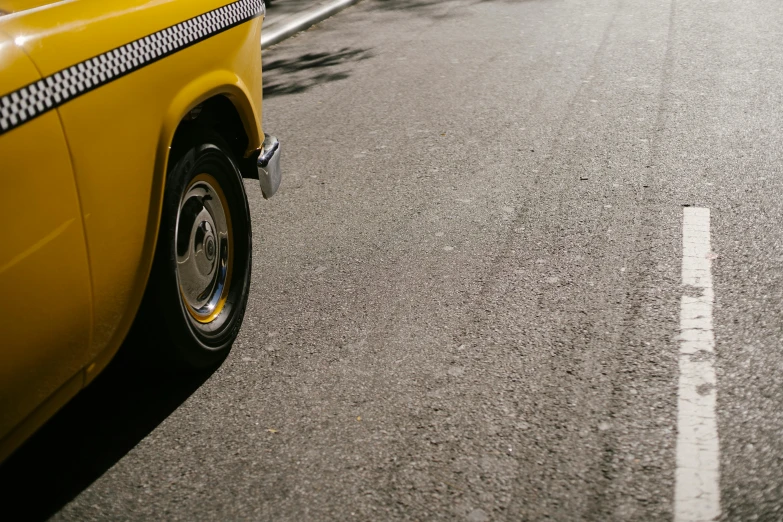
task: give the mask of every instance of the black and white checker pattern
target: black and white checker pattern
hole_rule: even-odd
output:
[[[225,6],[190,19],[67,68],[15,91],[0,97],[0,134],[7,132],[40,115],[61,105],[69,100],[199,42],[251,19],[264,14],[264,0],[239,0]]]

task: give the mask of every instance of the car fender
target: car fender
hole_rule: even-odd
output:
[[[248,138],[248,147],[246,151],[248,155],[259,148],[263,142],[261,129],[258,123],[257,110],[247,87],[238,75],[229,70],[212,70],[192,80],[181,89],[171,101],[161,123],[156,156],[152,190],[141,259],[138,267],[136,291],[126,320],[121,331],[121,338],[125,337],[140,306],[149,277],[154,257],[160,223],[163,196],[171,147],[177,128],[188,113],[200,104],[215,96],[224,96],[232,102],[239,115]],[[111,361],[121,344],[111,343],[86,369],[85,384],[89,383]]]

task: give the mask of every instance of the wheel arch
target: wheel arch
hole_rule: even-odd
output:
[[[130,329],[140,307],[149,279],[157,243],[167,173],[169,169],[194,142],[202,132],[217,129],[223,137],[228,134],[227,142],[234,153],[243,177],[257,177],[253,152],[259,149],[263,142],[263,133],[260,126],[260,107],[256,107],[246,85],[236,74],[230,71],[213,71],[185,85],[172,100],[162,118],[151,184],[149,210],[140,260],[136,277],[137,282],[129,309],[121,326],[122,336],[115,336],[118,341],[107,347],[93,362],[86,373],[85,384],[91,381],[113,358]],[[200,109],[200,114],[193,114]]]

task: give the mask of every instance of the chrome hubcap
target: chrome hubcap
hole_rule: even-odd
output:
[[[230,219],[227,215],[225,203],[221,192],[214,188],[218,185],[211,176],[202,175],[195,178],[187,190],[180,203],[175,234],[176,245],[177,278],[182,297],[191,315],[201,322],[208,322],[218,314],[224,303],[230,276],[230,244],[231,238]]]

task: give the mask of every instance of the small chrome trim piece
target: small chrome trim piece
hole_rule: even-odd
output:
[[[259,181],[264,198],[268,199],[274,195],[278,189],[281,182],[280,157],[280,143],[276,137],[265,134],[265,139],[257,161],[257,166],[259,177]]]

